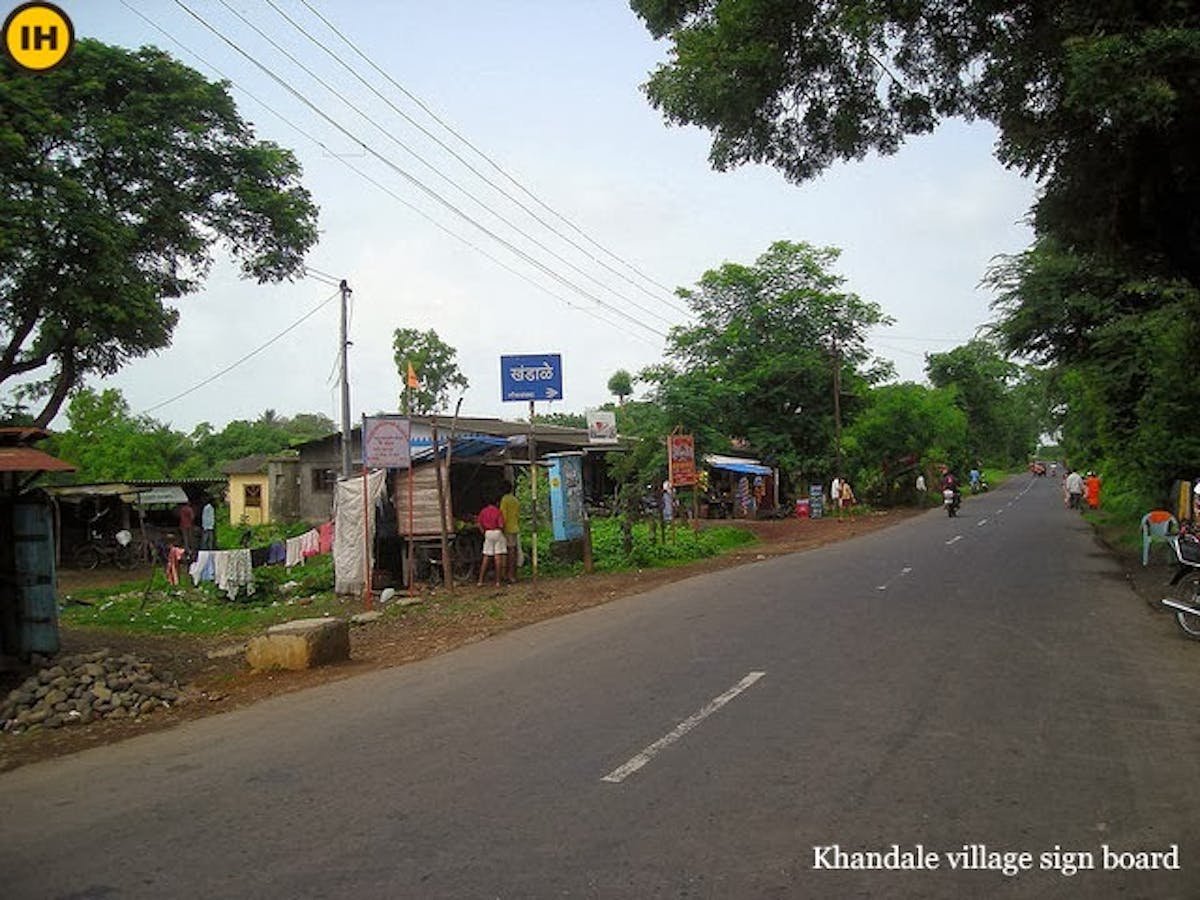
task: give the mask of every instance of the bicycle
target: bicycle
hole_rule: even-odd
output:
[[[73,568],[92,570],[103,564],[111,564],[122,570],[132,570],[139,562],[129,531],[123,530],[108,538],[96,532],[92,533],[87,542],[76,547],[72,555]]]

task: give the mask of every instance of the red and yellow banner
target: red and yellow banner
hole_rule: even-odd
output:
[[[667,441],[669,481],[673,487],[683,487],[695,485],[697,476],[696,471],[694,449],[694,439],[693,435],[673,434],[668,436]]]

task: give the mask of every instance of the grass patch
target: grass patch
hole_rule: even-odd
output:
[[[281,566],[255,568],[255,594],[240,593],[232,602],[211,583],[204,582],[195,587],[186,576],[179,586],[168,585],[164,573],[156,570],[149,581],[142,580],[111,588],[74,591],[60,598],[60,623],[74,627],[113,629],[142,634],[182,634],[202,636],[235,635],[292,619],[344,613],[345,607],[334,596],[332,556],[310,558],[305,565],[288,570]]]
[[[333,595],[334,579],[332,555],[310,557],[303,566],[287,569],[280,565],[255,568],[255,594],[231,601],[210,582],[194,586],[186,576],[180,586],[169,586],[162,571],[156,571],[149,584],[144,579],[113,588],[80,590],[61,597],[60,620],[65,626],[116,630],[144,634],[208,636],[239,636],[291,619],[345,614],[348,608]],[[654,539],[648,522],[633,526],[633,553],[625,554],[618,519],[600,519],[593,521],[593,559],[596,572],[610,573],[678,565],[717,555],[755,542],[753,533],[733,526],[720,526],[693,532],[687,523],[678,523],[664,542]],[[439,599],[428,612],[410,613],[409,609],[389,605],[387,615],[424,615],[449,620],[478,613],[497,621],[507,618],[506,599],[466,596]],[[540,533],[539,578],[569,577],[582,574],[582,564],[558,562],[549,556],[550,532]],[[530,537],[523,536],[529,559]]]
[[[610,573],[684,564],[700,559],[711,557],[757,541],[752,532],[732,526],[718,526],[694,532],[685,521],[668,527],[665,541],[656,538],[648,523],[635,523],[632,528],[632,552],[626,556],[619,518],[605,518],[592,520],[592,546],[594,571]],[[583,573],[582,563],[566,563],[555,560],[547,555],[539,557],[539,573],[550,577],[575,575]],[[547,532],[539,536],[542,546],[549,547],[551,535]]]

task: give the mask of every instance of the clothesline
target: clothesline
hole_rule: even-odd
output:
[[[273,565],[282,563],[288,568],[303,564],[308,557],[331,552],[333,544],[334,526],[332,520],[299,536],[282,541],[273,542],[268,548],[224,550],[199,550],[187,571],[195,586],[204,581],[211,581],[233,601],[244,587],[247,596],[255,593],[253,574],[255,563],[254,556],[261,554],[262,565]],[[171,585],[179,584],[179,567],[185,555],[183,548],[172,547],[167,556],[166,577]]]

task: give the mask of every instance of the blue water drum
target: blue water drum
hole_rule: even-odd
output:
[[[24,657],[31,653],[56,654],[60,648],[57,615],[53,517],[51,507],[43,503],[17,502],[13,507],[14,574],[18,605],[19,654]]]

